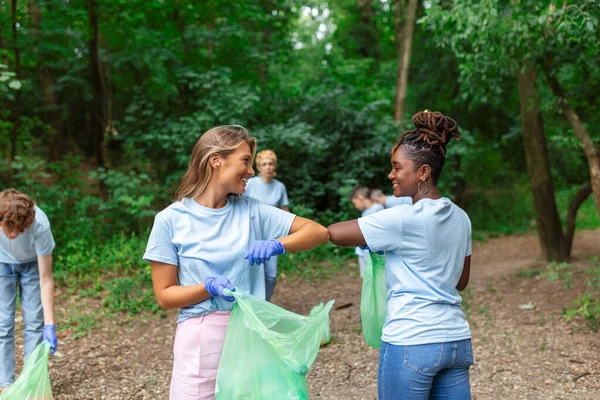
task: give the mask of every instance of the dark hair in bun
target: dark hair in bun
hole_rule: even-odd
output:
[[[426,110],[413,115],[412,119],[415,129],[405,131],[401,136],[392,150],[392,153],[402,146],[408,158],[414,162],[417,169],[425,164],[429,165],[432,170],[432,178],[435,185],[437,183],[445,161],[447,143],[453,138],[457,140],[461,137],[457,124],[453,119],[448,117],[437,111],[431,112]]]

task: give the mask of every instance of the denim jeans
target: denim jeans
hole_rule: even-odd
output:
[[[43,313],[41,301],[39,272],[37,261],[20,264],[8,264],[0,263],[0,387],[10,386],[14,381],[15,362],[14,357],[14,332],[17,291],[19,291],[23,314],[24,324],[24,352],[25,356],[29,355],[42,340],[43,336]]]
[[[474,363],[471,339],[452,342],[418,345],[398,346],[383,342],[380,351],[378,378],[378,400],[423,400],[434,399],[457,400],[467,400],[471,399],[469,379],[469,367]]]
[[[278,256],[273,256],[267,261],[266,261],[264,266],[265,270],[265,280],[266,300],[269,302],[273,294],[277,276],[278,268]]]

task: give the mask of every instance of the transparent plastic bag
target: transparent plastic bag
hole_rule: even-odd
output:
[[[50,344],[45,341],[38,345],[30,355],[25,360],[23,370],[16,381],[0,395],[0,400],[53,400],[53,397],[50,382],[48,368],[48,357],[50,349]]]
[[[332,339],[332,335],[331,337],[329,322],[324,333],[322,338],[321,339],[320,346],[324,346],[330,343]],[[322,303],[320,303],[320,304],[312,308],[309,314],[310,315],[314,315],[317,313],[321,312],[321,310],[326,306]]]
[[[367,264],[364,273],[362,285],[360,311],[362,326],[363,336],[368,346],[378,349],[381,347],[381,343],[382,329],[385,322],[387,310],[387,294],[385,270],[385,260],[384,255],[371,252],[369,257],[366,258]]]
[[[309,316],[299,315],[245,293],[233,292],[236,301],[230,317],[216,382],[216,400],[255,399],[259,400],[282,399],[308,399],[308,390],[306,380],[306,374],[316,358],[322,338],[329,325],[329,313],[334,301],[330,301],[320,310]]]

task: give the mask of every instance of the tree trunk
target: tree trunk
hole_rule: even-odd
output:
[[[410,64],[415,21],[419,2],[416,0],[408,0],[404,17],[399,32],[400,37],[398,41],[399,48],[398,51],[399,59],[396,90],[394,106],[394,121],[401,122],[404,116],[404,111],[406,100],[406,95],[408,83],[408,75]],[[401,0],[398,0],[398,7],[400,10]],[[397,20],[401,19],[397,15]]]
[[[360,18],[358,29],[355,34],[355,39],[358,45],[358,53],[364,58],[376,58],[378,54],[377,46],[378,42],[378,38],[375,37],[375,30],[373,26],[373,4],[372,0],[357,0],[357,7]]]
[[[56,82],[53,69],[44,64],[45,56],[39,51],[39,44],[41,36],[41,9],[38,3],[31,0],[27,2],[27,7],[30,14],[32,25],[29,30],[29,34],[34,44],[34,50],[37,54],[37,68],[39,73],[44,102],[44,108],[47,116],[46,120],[50,122],[51,128],[49,139],[48,157],[49,161],[54,161],[58,159],[67,152],[67,148],[63,131],[63,120],[61,115],[59,102],[54,87]]]
[[[546,76],[550,87],[554,95],[558,97],[559,106],[577,138],[583,146],[583,148],[589,167],[591,188],[593,192],[595,202],[598,216],[600,216],[600,152],[598,148],[594,143],[587,129],[574,109],[570,105],[566,99],[565,93],[562,87],[556,77],[546,71]]]
[[[99,54],[99,38],[98,15],[98,4],[97,0],[88,0],[87,3],[89,34],[89,40],[88,45],[90,58],[89,62],[93,93],[92,99],[90,103],[90,117],[91,134],[97,166],[106,167],[105,150],[105,130],[107,122],[106,97],[105,85],[102,65]]]
[[[579,190],[571,201],[569,205],[566,223],[565,237],[568,255],[570,257],[571,253],[573,240],[576,226],[576,219],[577,213],[580,207],[587,198],[592,192],[591,183],[588,183]]]
[[[542,115],[540,109],[540,98],[536,82],[537,72],[533,64],[527,64],[524,70],[519,72],[518,80],[525,151],[529,178],[531,185],[537,230],[543,257],[549,261],[566,261],[568,252],[565,238],[563,234],[555,200],[555,194],[550,169]]]
[[[21,82],[22,77],[21,75],[20,54],[20,50],[18,46],[18,39],[17,18],[16,16],[17,12],[17,0],[11,0],[11,18],[12,38],[12,42],[15,60],[15,78]],[[17,156],[17,147],[18,135],[20,127],[21,101],[21,89],[16,90],[14,105],[14,114],[13,112],[14,123],[11,131],[10,140],[10,156],[12,160]]]

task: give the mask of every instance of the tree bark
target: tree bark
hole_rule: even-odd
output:
[[[419,2],[416,0],[408,0],[406,8],[405,15],[400,28],[400,37],[398,43],[399,47],[398,51],[399,59],[396,91],[394,105],[394,121],[401,122],[404,116],[404,111],[406,100],[406,95],[408,83],[408,76],[410,64],[415,21]],[[401,6],[401,0],[398,0],[397,8]],[[397,15],[397,20],[401,19]]]
[[[88,46],[90,58],[89,63],[93,91],[93,95],[90,104],[90,120],[92,142],[94,143],[94,151],[98,167],[106,167],[105,148],[105,131],[107,124],[106,95],[105,82],[103,74],[104,73],[99,53],[98,1],[96,0],[87,0],[89,36]]]
[[[11,0],[11,17],[12,39],[12,44],[15,60],[15,78],[21,82],[22,77],[21,75],[20,54],[20,50],[18,46],[18,41],[17,16],[17,0]],[[13,115],[14,121],[10,137],[10,156],[12,160],[17,156],[17,147],[18,135],[20,127],[21,105],[21,89],[17,89],[15,94],[14,109]]]
[[[527,64],[523,71],[519,72],[518,79],[525,152],[529,178],[532,191],[536,225],[543,257],[549,261],[567,261],[568,253],[565,238],[563,234],[555,200],[555,194],[551,175],[542,115],[540,108],[540,97],[536,82],[537,74],[534,64]]]
[[[39,44],[41,36],[41,26],[42,14],[40,6],[37,2],[29,0],[27,6],[31,19],[32,25],[29,30],[29,34],[34,44],[34,50],[37,54],[37,67],[40,78],[40,82],[43,95],[45,112],[50,123],[51,129],[49,139],[48,157],[49,161],[54,161],[58,159],[67,152],[67,147],[63,131],[63,119],[60,110],[60,106],[56,92],[54,88],[56,82],[54,72],[50,66],[44,64],[45,56],[39,51]]]
[[[566,99],[564,90],[555,76],[546,71],[546,77],[553,94],[558,97],[558,104],[572,129],[576,137],[583,146],[584,153],[587,159],[590,175],[591,188],[593,192],[595,202],[598,215],[600,217],[600,152],[598,148],[594,143],[587,129],[574,109],[570,105]]]
[[[571,201],[569,205],[567,217],[566,222],[566,227],[565,236],[568,255],[570,257],[571,253],[573,240],[575,232],[576,224],[576,219],[577,213],[580,207],[587,198],[592,192],[591,183],[588,183],[579,190]]]

